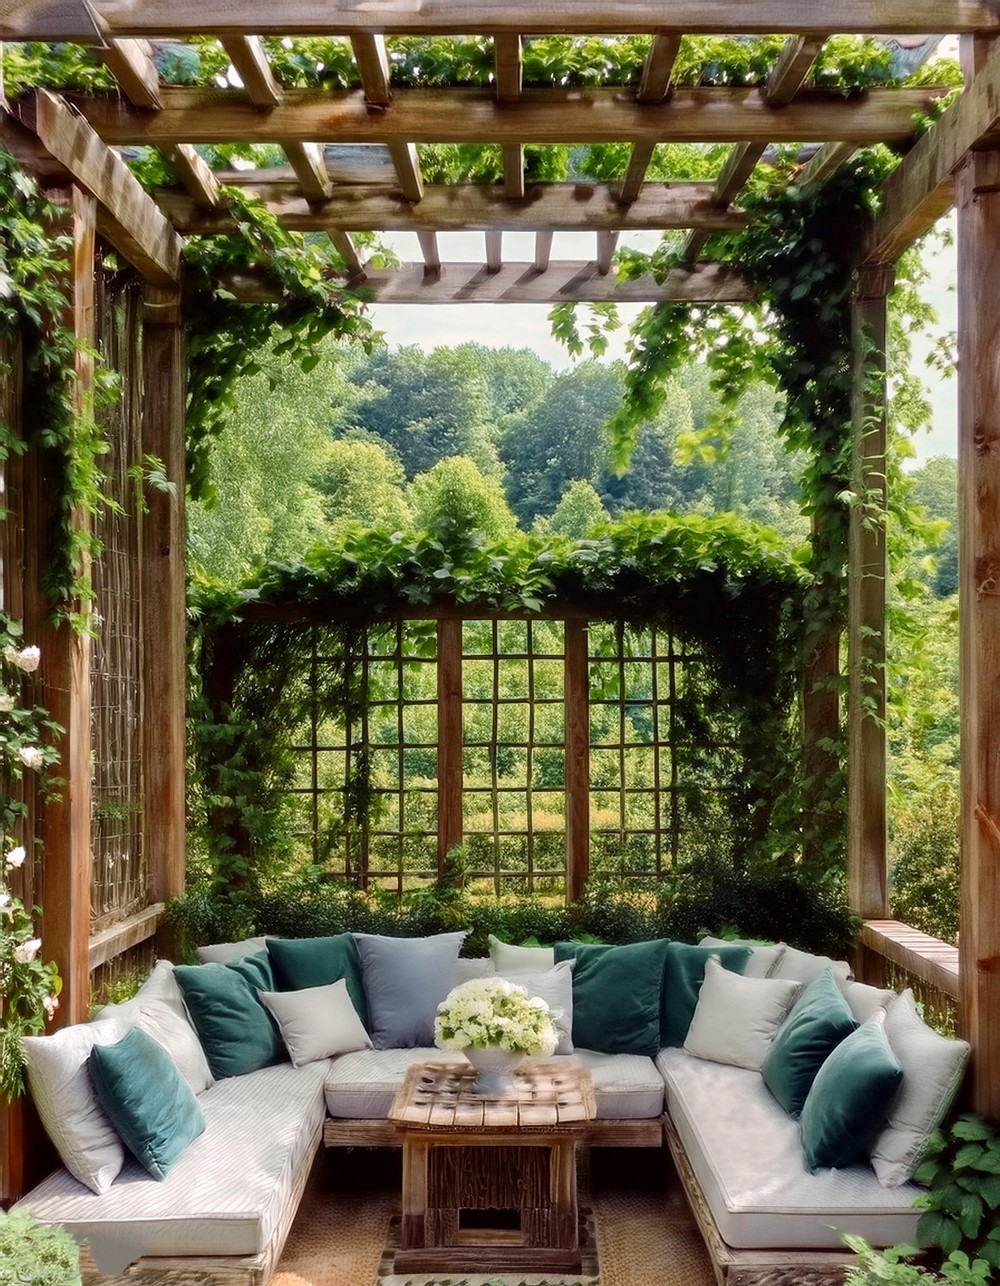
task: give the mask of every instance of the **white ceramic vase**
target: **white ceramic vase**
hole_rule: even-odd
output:
[[[463,1053],[476,1069],[477,1075],[473,1087],[474,1092],[480,1095],[492,1097],[500,1097],[511,1092],[514,1087],[514,1071],[526,1057],[523,1053],[508,1051],[496,1046],[482,1047],[471,1046],[464,1049]]]

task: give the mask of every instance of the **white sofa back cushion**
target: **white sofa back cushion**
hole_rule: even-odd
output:
[[[527,990],[529,997],[537,997],[545,1001],[549,1007],[558,1038],[555,1054],[562,1055],[571,1054],[575,1051],[572,1039],[573,1007],[572,981],[574,961],[566,960],[554,965],[549,970],[513,971],[504,976],[508,981],[523,987]]]
[[[263,934],[233,943],[209,944],[197,947],[195,952],[198,963],[225,963],[258,953],[266,949],[266,938]]]
[[[835,979],[848,979],[851,975],[850,965],[845,961],[835,961],[826,955],[817,955],[800,950],[783,943],[784,950],[770,977],[796,980],[806,986],[828,967],[832,967]]]
[[[22,1038],[29,1086],[40,1117],[67,1170],[81,1183],[98,1195],[108,1192],[124,1163],[124,1146],[97,1098],[88,1073],[87,1064],[93,1045],[113,1045],[126,1033],[115,1020],[73,1025],[46,1036]]]
[[[122,1004],[105,1006],[97,1015],[97,1020],[114,1019],[126,1031],[138,1026],[154,1039],[169,1053],[182,1075],[197,1096],[215,1083],[199,1038],[187,1014],[180,988],[173,973],[173,965],[167,961],[158,961],[153,970],[134,996]]]
[[[488,937],[490,955],[496,974],[508,978],[519,972],[539,972],[551,969],[555,963],[554,947],[528,947],[505,943],[491,934]]]
[[[683,1047],[686,1052],[700,1058],[759,1071],[770,1044],[800,989],[799,983],[789,980],[750,978],[727,970],[714,958],[706,962],[704,981],[692,1021]]]
[[[903,1081],[885,1127],[876,1139],[871,1156],[872,1164],[881,1184],[888,1188],[899,1186],[911,1178],[923,1159],[929,1138],[946,1114],[961,1083],[970,1050],[968,1042],[942,1036],[927,1026],[916,1011],[912,990],[905,990],[886,1014],[884,1029],[890,1048],[903,1069]]]

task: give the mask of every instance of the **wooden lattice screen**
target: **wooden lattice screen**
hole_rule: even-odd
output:
[[[139,482],[134,471],[141,460],[140,289],[136,283],[124,290],[112,291],[100,274],[97,299],[99,341],[106,365],[120,376],[121,396],[97,411],[113,449],[100,461],[107,478],[104,490],[110,501],[95,518],[95,532],[102,544],[102,556],[94,563],[93,578],[98,626],[92,648],[93,825],[92,929],[98,931],[146,905],[148,881],[142,839],[142,722]]]
[[[458,623],[456,668],[461,677],[460,721],[450,724],[441,697],[447,643],[442,647],[441,621],[402,620],[345,633],[319,625],[306,625],[311,708],[292,737],[293,776],[283,797],[296,843],[295,861],[312,863],[329,877],[400,891],[436,877],[440,849],[463,842],[469,887],[500,893],[517,889],[562,898],[591,871],[637,880],[656,877],[712,848],[723,853],[733,844],[732,807],[744,764],[724,702],[706,698],[713,685],[699,656],[684,649],[665,629],[625,630],[621,623],[557,619],[469,619]],[[584,683],[574,683],[572,633],[578,630],[586,641]],[[457,775],[447,773],[449,725],[460,739]],[[571,743],[573,726],[585,729],[582,770]],[[584,817],[583,837],[566,819]],[[447,816],[459,819],[449,835]]]

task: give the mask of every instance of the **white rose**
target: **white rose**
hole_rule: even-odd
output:
[[[43,1003],[48,1019],[51,1020],[59,1006],[59,1001],[57,997],[53,995],[48,995],[43,998]]]
[[[19,650],[9,645],[4,649],[4,657],[10,663],[25,672],[33,672],[37,670],[40,663],[40,649],[36,646],[29,646]]]
[[[24,864],[26,857],[26,849],[22,846],[17,846],[8,852],[5,859],[7,866],[12,867],[19,867]]]
[[[21,746],[18,752],[21,762],[27,767],[34,770],[40,769],[43,765],[44,760],[42,752],[38,747],[30,746]]]
[[[9,712],[14,709],[15,701],[13,695],[5,691],[0,691],[0,712]]]
[[[15,961],[24,964],[29,963],[33,960],[41,946],[41,940],[36,938],[27,940],[15,947],[13,952]]]

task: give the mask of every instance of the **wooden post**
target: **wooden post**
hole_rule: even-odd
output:
[[[565,622],[565,669],[564,692],[565,746],[565,802],[567,859],[566,892],[567,902],[574,902],[580,897],[589,875],[590,841],[589,681],[587,628],[585,621],[572,619]]]
[[[859,270],[852,306],[853,380],[852,401],[853,440],[852,487],[857,499],[850,515],[849,546],[848,649],[849,685],[848,722],[848,888],[851,908],[865,919],[885,919],[888,914],[887,880],[885,615],[887,568],[885,531],[887,427],[885,361],[887,315],[886,298],[893,283],[893,268],[872,267]]]
[[[1000,1120],[1000,683],[1000,335],[1000,151],[978,151],[967,154],[956,173],[958,262],[960,627],[961,765],[962,792],[960,942],[960,1026],[971,1045],[970,1096],[973,1107],[989,1117]]]
[[[53,606],[41,589],[42,572],[59,518],[51,475],[60,468],[52,453],[35,445],[24,459],[25,505],[20,517],[25,529],[25,637],[41,648],[40,701],[65,731],[59,745],[61,788],[58,797],[47,802],[41,811],[42,865],[42,957],[56,961],[63,986],[56,1026],[84,1021],[89,1010],[89,943],[91,880],[91,729],[90,638],[66,623],[52,624]],[[96,206],[94,198],[75,187],[47,193],[50,200],[66,209],[65,222],[57,230],[72,233],[72,270],[67,285],[67,305],[63,323],[73,327],[78,345],[75,362],[74,409],[80,415],[92,415],[95,330],[94,294]],[[70,519],[79,529],[86,529],[89,516],[77,510]],[[30,421],[32,406],[25,406],[25,421]]]
[[[186,615],[185,590],[185,370],[180,292],[145,286],[142,355],[143,366],[142,453],[160,459],[173,492],[146,487],[141,541],[144,844],[151,902],[161,902],[180,895],[184,890],[186,845],[185,804]]]
[[[462,684],[462,622],[460,618],[449,617],[440,619],[437,626],[438,728],[438,872],[442,875],[448,850],[463,843]]]

